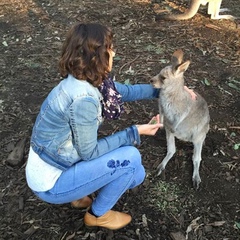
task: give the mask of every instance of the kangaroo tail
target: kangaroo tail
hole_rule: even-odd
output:
[[[199,8],[201,3],[200,4],[200,0],[191,0],[190,6],[189,7],[185,13],[179,14],[172,14],[162,15],[158,15],[156,18],[156,20],[184,20],[192,18],[198,11]]]

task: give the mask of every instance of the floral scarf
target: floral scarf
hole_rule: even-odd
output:
[[[121,94],[117,91],[115,86],[114,84],[113,77],[109,76],[108,77],[108,78],[104,80],[102,84],[99,88],[99,90],[101,93],[103,97],[102,101],[102,114],[104,118],[109,119],[118,119],[123,111],[124,111],[123,106],[122,98]]]

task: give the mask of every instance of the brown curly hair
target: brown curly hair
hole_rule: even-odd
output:
[[[111,49],[112,45],[113,34],[110,28],[97,23],[89,23],[85,24],[79,23],[72,27],[68,33],[65,41],[63,45],[61,57],[59,61],[60,74],[65,79],[69,73],[79,80],[86,80],[94,86],[98,87],[107,76],[109,72],[109,49]]]

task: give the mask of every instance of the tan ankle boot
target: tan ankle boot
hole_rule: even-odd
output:
[[[90,207],[92,203],[92,199],[90,197],[86,196],[87,197],[84,197],[78,200],[71,202],[71,206],[75,208],[86,208]]]
[[[131,222],[131,216],[125,213],[117,212],[119,211],[113,211],[111,210],[99,217],[96,217],[87,212],[86,213],[84,217],[84,221],[87,227],[93,227],[95,226],[107,228],[112,230],[116,230],[121,228],[125,226],[129,223]]]

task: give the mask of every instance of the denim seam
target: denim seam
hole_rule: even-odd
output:
[[[135,173],[135,172],[134,168],[131,169],[133,169],[132,173],[133,173],[131,178],[126,184],[124,187],[125,190],[126,188],[126,187],[132,179]],[[118,200],[123,194],[123,193],[127,192],[125,191],[127,190],[123,191],[122,190],[121,195],[120,193],[117,197]],[[119,168],[119,170],[120,170],[120,169]]]
[[[53,196],[57,196],[55,197],[62,196],[68,195],[68,194],[77,190],[83,186],[85,185],[86,186],[92,183],[93,181],[89,182],[76,188],[73,190],[67,192],[61,193],[56,194],[51,192],[51,189],[45,192],[52,195]],[[107,175],[110,174],[111,176],[111,172],[107,173],[98,178],[94,179],[94,181],[96,180],[102,178],[102,177]],[[129,167],[131,168],[123,168],[126,169],[133,169],[133,176],[135,172],[133,167]],[[123,169],[118,169],[115,171],[119,171]]]

